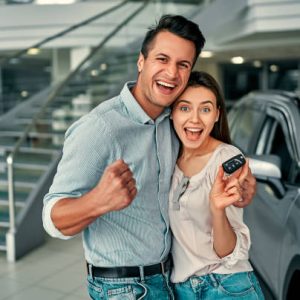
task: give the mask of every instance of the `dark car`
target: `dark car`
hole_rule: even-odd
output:
[[[247,207],[244,212],[244,219],[251,231],[252,244],[250,252],[250,259],[260,280],[267,299],[300,299],[300,168],[300,99],[293,93],[276,91],[258,92],[248,94],[233,105],[229,113],[229,124],[233,141],[250,159],[250,167],[257,180],[257,192],[252,204]]]

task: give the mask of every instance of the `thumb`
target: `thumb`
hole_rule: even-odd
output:
[[[218,184],[223,183],[224,171],[222,167],[223,166],[219,166],[216,178],[215,179],[215,184]]]

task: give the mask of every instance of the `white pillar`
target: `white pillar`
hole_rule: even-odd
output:
[[[58,82],[66,78],[70,71],[70,49],[64,49],[66,48],[62,49],[53,49],[52,62],[52,82]]]
[[[91,50],[90,48],[86,47],[81,47],[79,48],[75,48],[71,49],[70,54],[70,66],[71,70],[74,70],[89,54]]]

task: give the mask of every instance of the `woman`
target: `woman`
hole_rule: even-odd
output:
[[[242,197],[238,180],[242,169],[238,170],[229,177],[225,177],[221,164],[230,158],[241,153],[237,148],[231,145],[224,103],[218,84],[209,74],[202,72],[193,72],[190,77],[189,82],[185,91],[174,104],[171,117],[176,132],[181,142],[181,149],[173,177],[169,205],[170,222],[174,238],[172,252],[174,263],[174,267],[171,278],[174,283],[176,299],[263,299],[263,295],[248,259],[248,252],[250,245],[249,230],[243,222],[243,210],[232,205]]]

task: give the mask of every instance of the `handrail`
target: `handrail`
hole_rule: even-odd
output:
[[[130,0],[126,0],[98,14],[74,25],[68,28],[63,30],[60,32],[50,36],[35,44],[31,46],[21,50],[9,56],[5,57],[0,60],[0,66],[1,66],[11,59],[20,57],[21,56],[26,53],[29,49],[34,48],[39,48],[43,45],[55,39],[65,35],[70,32],[78,28],[86,25],[92,22],[97,19],[102,17],[112,12],[117,9],[121,8],[124,5],[131,1]]]
[[[32,128],[35,124],[46,108],[58,95],[82,66],[98,51],[119,31],[137,15],[141,11],[146,7],[150,0],[145,0],[141,6],[140,6],[113,30],[108,34],[104,38],[90,53],[65,79],[53,92],[51,92],[46,101],[41,107],[41,108],[34,116],[31,123],[27,125],[22,136],[18,140],[13,149],[7,157],[6,161],[8,168],[8,192],[9,204],[10,232],[14,233],[16,231],[15,212],[14,186],[13,174],[13,170],[14,158]]]

